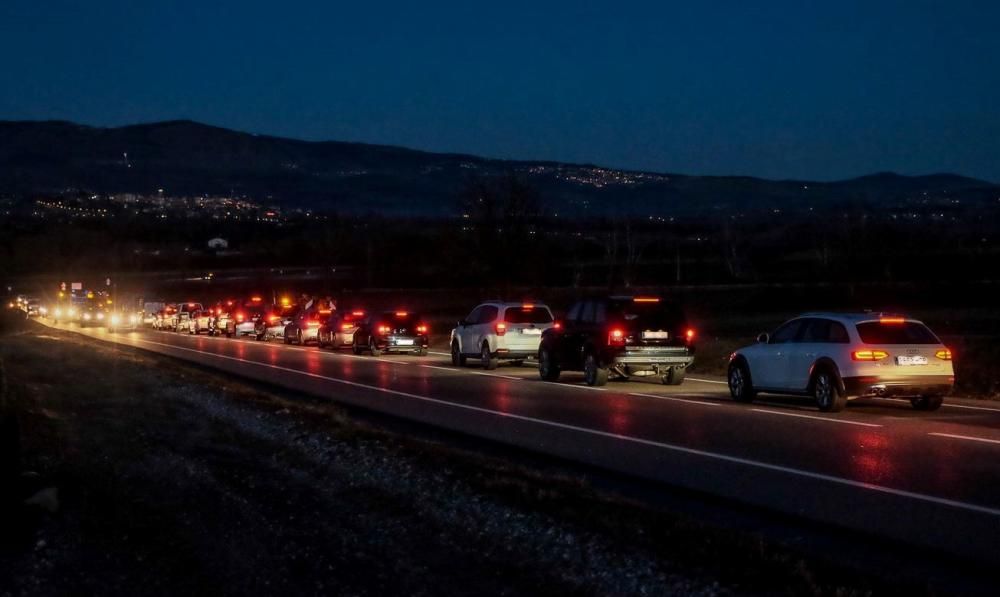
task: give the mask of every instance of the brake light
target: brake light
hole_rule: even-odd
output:
[[[319,313],[321,315],[330,315],[332,311],[330,310],[320,310]]]
[[[379,325],[377,328],[379,334],[386,334],[390,333],[391,329],[388,325]]]
[[[935,354],[936,358],[943,360],[952,360],[952,353],[950,349],[944,348],[946,349],[938,350]]]
[[[502,336],[506,333],[507,327],[505,322],[498,322],[495,326],[495,331],[498,336]]]
[[[888,357],[889,353],[883,350],[862,350],[852,352],[851,355],[852,360],[857,361],[877,361],[882,360]]]
[[[534,308],[534,304],[528,303],[526,303],[522,305],[522,309],[527,310],[531,310]]]
[[[343,331],[347,331],[351,330],[355,327],[354,324],[348,323],[344,323],[340,326]]]
[[[279,320],[279,317],[277,316],[273,316],[273,315],[268,317],[268,321],[273,323]]]
[[[239,311],[236,315],[236,320],[242,322],[244,319],[244,314],[240,312]]]
[[[253,302],[258,303],[262,301],[262,297],[258,296],[255,296],[251,298],[252,303]]]
[[[610,331],[608,337],[608,345],[614,346],[617,345],[624,345],[625,341],[625,336],[624,332],[620,329],[615,328]]]
[[[660,302],[660,297],[634,297],[632,302],[643,303],[656,303]]]
[[[689,342],[693,340],[695,336],[695,330],[692,328],[688,328],[685,333],[686,340]]]
[[[416,326],[416,331],[420,334],[427,334],[428,330],[428,326],[423,324]]]
[[[559,330],[562,329],[562,323],[557,321],[553,323],[553,329]]]
[[[880,317],[879,322],[883,324],[901,324],[905,323],[905,318],[901,317]]]
[[[353,311],[352,314],[354,316],[362,316],[365,314],[364,311],[358,310],[357,311]]]
[[[395,312],[396,317],[404,318],[408,316],[408,312],[404,311],[399,311]]]

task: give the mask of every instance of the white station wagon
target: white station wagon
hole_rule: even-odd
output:
[[[756,344],[738,350],[731,355],[728,371],[728,384],[733,399],[743,402],[751,402],[759,392],[805,395],[813,395],[821,411],[834,412],[842,410],[849,399],[860,397],[909,397],[914,408],[921,410],[937,410],[953,387],[954,375],[951,352],[923,322],[895,314],[875,313],[807,313],[786,322],[771,334],[761,334]]]

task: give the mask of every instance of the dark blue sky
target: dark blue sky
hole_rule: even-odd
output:
[[[838,179],[887,169],[910,174],[951,171],[1000,182],[1000,1],[822,1],[794,0],[674,2],[414,2],[254,1],[90,2],[4,0],[0,2],[0,119],[66,119],[94,125],[113,125],[185,117],[236,129],[310,139],[353,140],[504,157],[551,159],[693,174],[747,174],[778,178]]]

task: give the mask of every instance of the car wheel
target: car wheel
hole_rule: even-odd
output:
[[[457,341],[454,341],[451,346],[451,361],[453,366],[462,367],[466,366],[466,357],[462,355]]]
[[[355,337],[352,343],[352,350],[353,354],[360,356],[363,352],[363,350],[356,337]]]
[[[301,346],[304,345],[301,330],[297,330],[296,333],[296,343]]]
[[[377,357],[382,355],[382,351],[378,349],[377,345],[374,338],[370,338],[369,345],[369,351],[373,357]]]
[[[427,349],[421,348],[422,349],[417,349],[414,353],[416,356],[423,357],[427,355],[428,353]]]
[[[498,359],[494,358],[490,351],[488,343],[484,342],[481,349],[481,359],[482,367],[487,370],[495,370],[498,365]]]
[[[193,325],[189,325],[188,327],[188,331],[189,335],[194,335],[198,334],[197,328]]]
[[[756,393],[753,387],[749,370],[746,364],[742,362],[738,362],[730,365],[727,377],[729,389],[732,397],[735,401],[747,403],[752,402],[756,397]]]
[[[584,374],[586,385],[595,386],[603,386],[607,384],[609,371],[606,367],[601,367],[595,354],[591,353],[586,356],[584,364]]]
[[[914,409],[924,411],[934,411],[939,409],[943,402],[943,396],[937,395],[931,395],[929,396],[922,396],[911,399],[911,404]]]
[[[542,380],[553,382],[558,381],[561,371],[552,354],[548,348],[541,348],[538,355],[539,369],[539,374]]]
[[[669,369],[668,373],[663,376],[661,380],[664,385],[671,385],[675,386],[683,384],[686,374],[686,368],[682,366],[674,366]]]
[[[815,374],[813,381],[813,395],[820,410],[824,412],[840,412],[847,405],[847,396],[838,388],[838,381],[834,375],[827,369],[822,369]]]

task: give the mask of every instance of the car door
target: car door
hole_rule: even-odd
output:
[[[780,326],[770,337],[767,343],[757,346],[750,359],[751,375],[755,386],[762,388],[777,389],[785,390],[790,389],[787,372],[790,366],[790,356],[795,347],[794,342],[802,329],[803,319],[794,319]]]
[[[467,317],[462,320],[464,324],[457,327],[456,332],[459,338],[461,352],[467,354],[471,354],[474,349],[470,349],[470,346],[475,346],[475,341],[473,337],[474,332],[484,306],[480,305],[473,309]]]
[[[793,341],[790,345],[788,367],[785,373],[788,388],[797,391],[803,391],[807,389],[812,366],[819,357],[823,355],[827,342],[831,335],[831,327],[834,322],[825,318],[807,318],[803,320],[802,328],[797,341]]]

